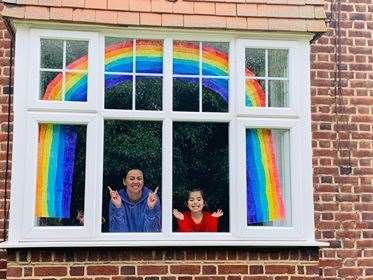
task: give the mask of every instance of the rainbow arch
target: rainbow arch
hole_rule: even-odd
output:
[[[246,136],[246,146],[247,208],[248,224],[273,221],[284,218],[284,206],[281,193],[281,187],[276,163],[275,148],[272,141],[271,131],[264,129],[247,129]],[[211,90],[221,96],[225,102],[228,102],[228,58],[226,54],[216,49],[206,46],[203,50],[202,73],[206,75],[214,76],[218,78],[204,80],[203,86]],[[133,72],[133,40],[107,46],[105,50],[105,72]],[[135,66],[139,73],[162,73],[162,64],[163,46],[158,41],[138,40],[140,44]],[[175,74],[194,75],[199,68],[199,56],[196,51],[196,44],[183,42],[174,47],[174,57],[173,68]],[[37,190],[39,199],[37,203],[37,215],[48,215],[53,218],[57,211],[46,212],[38,209],[52,209],[55,201],[47,198],[53,196],[54,189],[51,185],[54,181],[44,181],[46,171],[38,170],[38,175]],[[78,76],[66,76],[66,88],[65,99],[73,101],[87,101],[87,74]],[[254,79],[246,79],[245,101],[246,107],[257,106],[265,106],[265,93],[258,81]],[[48,85],[42,97],[43,100],[61,100],[62,74],[55,77]],[[105,79],[105,89],[109,89],[119,84],[130,81],[123,75],[118,75],[116,79]],[[88,64],[87,57],[85,56],[67,66],[68,69],[87,69]],[[47,133],[48,128],[42,128],[40,133],[39,146],[54,147],[48,145],[51,132]],[[66,143],[73,143],[71,134],[60,133],[61,136],[55,137]],[[41,156],[38,157],[39,166],[46,166]],[[245,75],[255,77],[248,68]],[[65,200],[65,209],[69,208],[70,201]],[[66,166],[60,168],[68,168],[63,161],[56,165]],[[50,148],[50,154],[56,154],[54,148]],[[71,181],[69,185],[64,185],[67,190],[71,189]]]

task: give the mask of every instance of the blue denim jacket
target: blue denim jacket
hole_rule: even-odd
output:
[[[147,187],[143,186],[142,195],[139,201],[135,202],[131,202],[125,189],[122,189],[118,192],[122,200],[122,207],[116,208],[114,204],[110,200],[109,205],[109,232],[160,232],[161,228],[161,210],[159,198],[156,205],[152,210],[147,205],[147,198],[150,191]]]

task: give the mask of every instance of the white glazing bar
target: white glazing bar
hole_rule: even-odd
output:
[[[136,39],[133,39],[133,61],[132,78],[132,110],[135,110],[136,108],[136,99],[135,101],[136,95],[136,78],[135,74],[136,64]]]
[[[199,42],[199,112],[202,112],[202,42]]]
[[[64,39],[63,44],[63,76],[62,89],[61,98],[63,102],[65,99],[65,89],[66,73],[66,42]]]
[[[268,79],[268,75],[269,71],[268,70],[268,49],[265,49],[265,99],[266,97],[265,103],[265,107],[269,107],[269,101],[268,103],[269,98],[269,94]]]

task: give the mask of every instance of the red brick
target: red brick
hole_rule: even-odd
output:
[[[247,274],[248,272],[248,266],[246,265],[219,265],[218,268],[218,274]]]
[[[109,265],[94,265],[90,266],[87,266],[87,275],[118,275],[119,273],[119,269],[117,266]]]
[[[138,266],[137,267],[137,274],[140,275],[158,275],[167,274],[168,272],[168,267],[163,265],[140,265]]]
[[[171,265],[170,268],[170,273],[175,274],[192,274],[190,275],[199,274],[201,271],[201,267],[198,265]]]
[[[49,266],[51,267],[35,267],[34,270],[34,276],[66,276],[67,274],[67,267],[61,267],[63,266],[58,267],[54,266]]]

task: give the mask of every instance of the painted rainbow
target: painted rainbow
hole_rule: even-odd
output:
[[[77,137],[76,129],[71,125],[49,124],[39,124],[38,150],[37,167],[36,192],[36,217],[70,218],[70,213],[71,197],[75,157],[75,153]]]
[[[283,219],[285,215],[278,170],[275,153],[272,134],[270,129],[246,129],[246,173],[247,195],[247,224],[252,224],[269,222]]]
[[[270,130],[262,129],[246,129],[246,148],[247,202],[248,224],[268,222],[283,219],[285,214],[274,147]],[[38,215],[45,215],[45,209],[52,209],[57,201],[52,199],[60,186],[46,178],[47,172],[64,167],[54,166],[45,160],[46,150],[53,155],[59,154],[60,149],[50,144],[53,135],[57,133],[53,127],[40,127],[39,146],[39,161],[37,193],[38,200],[37,211]],[[137,40],[136,47],[136,72],[143,73],[163,73],[162,60],[163,46],[161,41]],[[199,44],[192,42],[178,42],[174,47],[173,68],[174,74],[187,75],[199,74]],[[133,40],[107,46],[105,52],[105,71],[128,73],[133,71]],[[202,50],[202,74],[213,76],[228,76],[228,55],[207,45]],[[259,106],[265,106],[265,94],[259,82],[253,78],[254,74],[246,68],[246,75],[252,78],[246,80],[245,103],[246,107]],[[86,100],[87,78],[85,77],[74,77],[66,76],[67,92],[71,92],[70,100]],[[213,79],[203,79],[202,85],[219,95],[228,103],[228,79]],[[62,74],[58,74],[48,85],[43,100],[61,100]],[[105,75],[105,89],[109,89],[117,85],[131,81],[128,76],[120,75]],[[77,68],[80,62],[87,64],[87,57],[83,57],[74,62]],[[71,201],[64,200],[65,205],[55,207],[68,209]],[[67,191],[71,191],[71,187],[67,186]],[[63,136],[54,136],[58,138],[59,139]],[[192,82],[196,79],[188,79]]]

